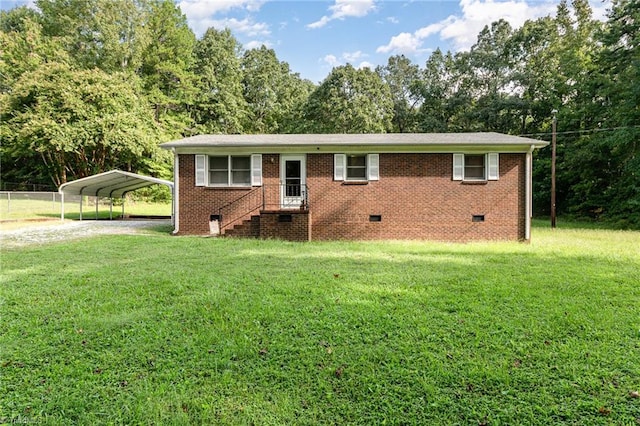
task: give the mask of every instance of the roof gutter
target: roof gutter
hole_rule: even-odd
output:
[[[526,155],[525,174],[525,240],[530,242],[531,236],[531,229],[532,207],[532,156],[533,152],[536,147],[532,144],[529,150]]]
[[[174,226],[173,235],[178,234],[179,230],[179,205],[180,207],[179,198],[179,156],[176,151],[175,147],[170,149],[174,155],[174,162],[172,194],[172,210],[173,228]]]

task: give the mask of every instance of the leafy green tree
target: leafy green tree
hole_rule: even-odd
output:
[[[242,76],[239,55],[241,46],[228,29],[221,31],[209,28],[204,35],[196,44],[194,51],[194,72],[199,81],[197,99],[193,110],[197,125],[206,133],[243,133],[243,120],[246,114],[247,106],[242,94]]]
[[[470,69],[471,85],[475,102],[473,113],[474,129],[486,131],[496,131],[506,133],[518,132],[523,112],[523,106],[518,93],[512,83],[512,74],[515,59],[509,43],[513,33],[511,26],[504,20],[500,20],[484,28],[478,36],[477,42],[471,49],[468,56]]]
[[[422,101],[422,97],[419,92],[420,84],[420,71],[419,66],[412,64],[410,60],[403,55],[398,55],[390,57],[386,66],[382,67],[377,67],[376,71],[391,90],[394,104],[393,127],[393,132],[415,132],[417,127],[417,113]]]
[[[422,80],[418,89],[423,99],[419,114],[419,130],[426,132],[455,132],[475,130],[472,119],[472,112],[474,104],[471,70],[468,53],[463,52],[453,55],[449,52],[443,55],[440,50],[436,49],[429,58],[422,73]]]
[[[515,31],[509,41],[509,48],[513,57],[512,83],[515,91],[520,94],[523,110],[520,126],[520,133],[525,134],[535,133],[549,130],[551,111],[560,105],[559,93],[556,87],[559,62],[557,54],[557,43],[559,38],[555,19],[551,17],[546,17],[531,21],[527,21],[522,27]]]
[[[601,30],[597,24],[591,25],[588,21],[580,24],[580,16],[575,30],[581,38],[592,41],[590,45],[578,51],[583,62],[590,61],[583,77],[577,98],[582,105],[572,117],[574,126],[600,128],[605,131],[589,132],[575,139],[573,148],[567,160],[567,167],[574,172],[568,178],[572,179],[568,210],[579,215],[599,216],[618,221],[621,226],[640,226],[640,107],[640,4],[629,0],[618,0],[613,3],[606,26]],[[601,50],[594,50],[594,46],[602,46]],[[586,10],[583,15],[590,16]]]
[[[276,133],[286,131],[291,125],[292,117],[306,100],[310,92],[297,74],[292,73],[287,63],[279,61],[274,50],[263,46],[259,48],[247,50],[242,59],[243,80],[242,80],[244,97],[248,106],[248,113],[245,128],[249,133]]]
[[[41,11],[45,35],[63,37],[67,41],[66,48],[73,59],[76,67],[87,69],[97,67],[109,72],[114,72],[128,70],[137,71],[141,65],[142,53],[151,41],[147,30],[148,8],[145,0],[90,0],[38,0],[37,4]]]
[[[303,133],[311,127],[307,124],[306,108],[309,97],[317,87],[314,83],[306,79],[301,79],[299,75],[295,73],[290,73],[289,78],[288,91],[291,96],[288,103],[288,108],[283,116],[281,116],[279,124],[279,133]]]
[[[28,21],[41,23],[40,22],[41,15],[33,9],[25,6],[22,6],[7,10],[0,10],[0,32],[9,33],[13,32],[16,33],[25,33],[24,23]]]
[[[10,17],[11,25],[6,25],[6,30],[0,31],[0,76],[0,93],[10,92],[12,86],[23,74],[35,70],[46,63],[70,63],[70,58],[64,48],[64,41],[58,37],[48,37],[42,34],[42,25],[33,18],[33,14],[25,13],[19,8],[8,12],[3,12],[4,16]]]
[[[3,116],[0,132],[3,142],[3,169],[19,169],[23,162],[36,166],[31,172],[33,177],[46,176],[57,186],[69,180],[116,168],[132,171],[143,171],[148,167],[147,158],[154,158],[160,163],[167,155],[160,153],[157,143],[166,137],[155,122],[148,105],[141,96],[139,80],[131,74],[121,73],[108,74],[97,69],[76,71],[64,64],[46,64],[31,72],[26,73],[13,85],[12,92],[1,97],[0,112]]]
[[[189,106],[193,104],[196,93],[196,80],[191,70],[194,49],[196,41],[195,36],[188,26],[186,17],[172,0],[155,0],[151,2],[146,23],[148,35],[152,41],[142,53],[139,75],[142,79],[145,92],[155,112],[155,118],[176,134],[189,134],[193,123],[192,119],[189,114]]]
[[[306,108],[306,114],[308,131],[318,133],[380,133],[389,131],[392,127],[393,107],[393,100],[390,89],[382,80],[378,74],[367,68],[357,70],[349,64],[334,68],[330,74],[310,96]]]
[[[449,51],[445,56],[438,47],[429,57],[426,62],[425,67],[421,72],[421,79],[419,80],[417,89],[422,100],[418,114],[419,130],[429,132],[442,132],[446,131],[448,123],[450,117],[450,113],[447,109],[447,104],[455,89],[454,81],[452,81],[453,56]]]
[[[278,122],[285,106],[281,105],[282,97],[285,88],[287,75],[283,71],[274,51],[263,46],[261,48],[247,50],[242,59],[243,77],[242,81],[244,97],[249,108],[247,128],[250,133],[276,133],[278,128]]]

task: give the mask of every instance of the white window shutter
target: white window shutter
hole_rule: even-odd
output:
[[[453,180],[463,180],[464,176],[464,154],[453,154]]]
[[[368,154],[367,161],[368,176],[368,180],[375,181],[379,180],[379,154]]]
[[[341,181],[345,180],[346,170],[346,154],[334,154],[334,180]]]
[[[251,186],[262,186],[262,154],[252,154],[251,157]]]
[[[499,153],[489,153],[487,156],[488,167],[487,178],[489,180],[499,180]]]
[[[195,155],[195,186],[206,186],[206,155]]]

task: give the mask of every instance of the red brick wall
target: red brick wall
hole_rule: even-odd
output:
[[[209,225],[210,215],[217,215],[222,207],[251,191],[254,188],[212,188],[195,186],[195,155],[179,155],[179,234],[209,234]],[[235,217],[244,213],[234,212],[228,212],[226,216]],[[243,218],[250,218],[249,214]],[[241,222],[238,219],[235,223]]]
[[[333,181],[333,154],[307,154],[307,179],[312,239],[427,239],[451,241],[490,240],[522,240],[525,235],[525,154],[500,154],[500,180],[478,184],[471,184],[452,180],[452,154],[380,154],[380,180],[361,185],[351,185]],[[194,155],[180,155],[179,184],[180,196],[180,234],[205,234],[209,232],[209,215],[218,213],[220,207],[247,193],[250,189],[215,189],[194,186]],[[277,202],[279,195],[279,155],[263,155],[263,177],[268,203]],[[472,222],[472,215],[485,215],[485,221],[480,223]],[[369,215],[381,215],[381,222],[369,222]]]
[[[380,180],[361,185],[351,185],[332,180],[333,154],[309,154],[307,158],[307,182],[309,189],[309,206],[313,214],[312,226],[314,239],[427,239],[451,241],[461,241],[495,239],[519,240],[525,237],[525,154],[500,154],[500,180],[478,184],[471,184],[452,180],[452,154],[379,154]],[[472,222],[472,215],[485,215],[485,221],[481,223]],[[381,215],[381,222],[369,222],[369,215]]]
[[[311,241],[311,223],[310,219],[311,215],[308,211],[295,211],[287,212],[270,211],[266,212],[261,212],[260,219],[260,238],[274,238],[292,241]],[[290,215],[292,222],[281,222],[279,218],[281,214]]]

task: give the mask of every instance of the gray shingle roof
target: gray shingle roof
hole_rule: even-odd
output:
[[[414,146],[418,147],[439,146],[516,146],[527,147],[534,145],[537,149],[546,146],[548,142],[522,137],[489,132],[485,133],[398,133],[376,134],[243,134],[221,135],[202,135],[194,136],[161,144],[164,149],[179,148],[251,147],[260,148],[330,146],[340,147],[359,146],[371,146],[386,147],[401,146],[405,147]]]

